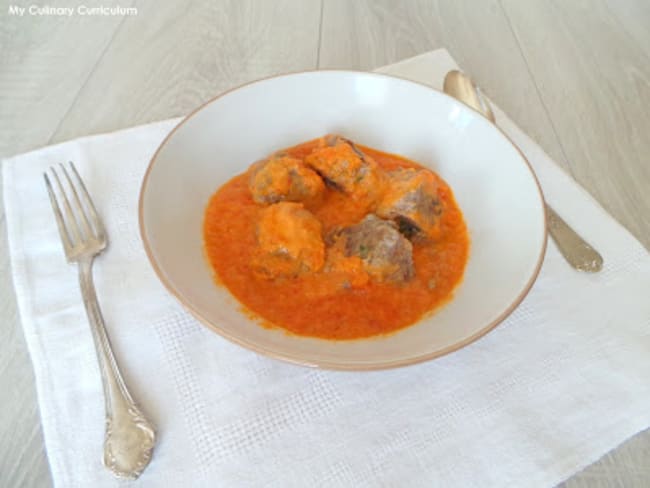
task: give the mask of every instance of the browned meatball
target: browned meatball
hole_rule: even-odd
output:
[[[322,198],[325,188],[322,178],[314,171],[305,165],[301,160],[285,156],[275,156],[258,163],[253,167],[251,177],[249,181],[249,187],[254,200],[258,203],[265,204],[275,203],[281,201],[303,202],[307,205],[315,204]]]
[[[395,222],[383,220],[371,214],[367,216],[360,223],[334,232],[327,240],[332,243],[332,247],[341,251],[342,258],[358,257],[361,261],[365,270],[374,280],[381,281],[404,282],[414,277],[415,273],[412,255],[412,244],[398,230]],[[336,252],[329,254],[336,257]],[[336,262],[331,266],[336,267]]]
[[[440,229],[440,217],[444,209],[438,193],[439,187],[435,175],[428,170],[400,169],[387,174],[387,188],[377,208],[376,212],[380,217],[393,220],[397,223],[402,232],[409,237],[422,237],[435,239],[439,235]]]
[[[322,228],[320,223],[313,214],[304,208],[303,204],[291,202],[279,202],[263,209],[261,213],[257,228],[258,249],[253,259],[253,266],[259,274],[267,278],[290,277],[306,272],[311,272],[320,270],[324,264],[325,248],[322,238]]]
[[[329,135],[323,138],[321,147],[317,148],[305,158],[305,163],[316,171],[333,187],[345,193],[368,209],[372,208],[378,201],[383,192],[384,184],[384,173],[373,159],[366,155],[350,141],[338,136]]]

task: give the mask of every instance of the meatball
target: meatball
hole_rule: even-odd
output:
[[[380,217],[393,220],[397,223],[401,232],[408,237],[415,237],[436,239],[440,232],[440,217],[444,209],[439,193],[440,189],[435,175],[428,170],[400,169],[387,174],[387,188],[377,208],[376,212]]]
[[[308,205],[317,203],[322,197],[325,189],[324,182],[318,174],[304,164],[301,160],[281,155],[277,155],[260,162],[253,167],[249,185],[254,201],[261,204],[269,204],[281,201],[303,202]]]
[[[321,146],[315,149],[305,158],[305,162],[322,176],[330,186],[348,195],[359,202],[364,203],[366,208],[370,209],[377,203],[383,191],[384,183],[384,173],[373,159],[366,155],[350,141],[339,136],[330,135],[323,138]]]
[[[325,255],[325,246],[321,236],[322,231],[321,224],[312,213],[305,209],[302,203],[286,202],[279,202],[262,209],[257,228],[258,249],[254,256],[252,265],[259,275],[272,279],[278,277],[289,277],[296,276],[302,273],[318,271],[323,267]]]
[[[405,282],[414,277],[415,273],[412,255],[412,243],[402,235],[394,222],[383,220],[374,215],[370,214],[358,224],[335,231],[327,238],[334,249],[338,249],[344,258],[359,258],[366,272],[374,279],[378,281]],[[336,256],[335,252],[330,254]]]

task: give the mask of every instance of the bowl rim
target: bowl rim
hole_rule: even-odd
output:
[[[542,206],[544,217],[543,221],[544,231],[543,241],[535,267],[527,283],[511,303],[492,321],[469,337],[437,351],[401,359],[363,363],[347,363],[338,361],[305,359],[293,355],[280,352],[252,343],[245,339],[225,331],[205,317],[181,296],[168,280],[154,257],[149,240],[145,231],[144,216],[144,198],[150,175],[159,153],[176,131],[199,112],[215,101],[241,88],[273,79],[305,74],[315,74],[320,72],[338,73],[395,79],[422,87],[442,95],[460,107],[471,111],[484,118],[483,114],[442,91],[427,84],[390,74],[347,69],[312,69],[281,73],[256,79],[233,87],[209,99],[188,113],[165,137],[157,147],[148,164],[141,183],[138,201],[138,215],[140,235],[146,255],[157,277],[170,294],[196,319],[203,325],[228,340],[244,348],[270,358],[297,365],[321,369],[347,371],[372,371],[409,366],[441,357],[456,351],[476,341],[498,326],[502,322],[517,308],[528,294],[539,275],[546,253],[548,241],[548,214],[542,189],[533,167],[520,149],[508,135],[497,124],[492,124],[506,141],[517,151],[526,165],[535,183]]]

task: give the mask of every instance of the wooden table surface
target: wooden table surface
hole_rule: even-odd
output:
[[[487,94],[646,246],[650,247],[650,109],[650,1],[644,0],[215,0],[173,1],[143,0],[67,2],[54,0],[40,4],[28,1],[0,0],[0,158],[88,134],[104,132],[184,114],[223,90],[254,79],[282,72],[328,67],[370,69],[440,47],[446,47],[465,70],[477,80]],[[4,211],[0,216],[0,486],[49,487],[51,482],[41,434],[32,370],[19,323],[9,269]],[[650,487],[650,430],[636,436],[566,482],[566,487]],[[67,17],[10,14],[10,5],[78,6],[82,5],[137,7],[137,15],[87,16],[77,14]]]

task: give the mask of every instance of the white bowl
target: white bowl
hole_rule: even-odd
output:
[[[546,221],[542,194],[533,171],[521,153],[500,130],[477,113],[453,99],[424,85],[380,74],[342,71],[321,71],[285,75],[250,83],[213,99],[185,118],[165,139],[153,157],[142,184],[139,211],[141,235],[150,261],[162,282],[196,318],[215,331],[238,344],[269,356],[306,365],[338,369],[374,369],[405,365],[440,356],[472,342],[496,326],[522,301],[538,274],[546,247]],[[280,330],[263,328],[241,312],[241,306],[224,287],[216,285],[202,249],[202,223],[207,202],[216,189],[255,161],[276,150],[327,134],[336,132],[364,145],[408,157],[436,171],[448,182],[465,217],[470,235],[470,254],[464,277],[449,303],[416,324],[387,336],[351,341],[331,341],[294,336]]]

